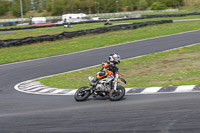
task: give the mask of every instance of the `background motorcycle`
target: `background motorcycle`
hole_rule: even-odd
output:
[[[122,78],[121,77],[119,73],[117,73],[116,72],[115,77],[112,75],[107,75],[107,77],[100,80],[98,82],[95,88],[83,87],[79,88],[76,92],[74,96],[75,100],[78,101],[85,101],[91,94],[103,96],[109,96],[110,100],[112,101],[116,101],[120,100],[124,97],[125,93],[125,88],[122,86],[119,85],[125,85],[126,83],[126,81]],[[94,78],[95,77],[89,76],[89,80],[92,81]]]
[[[105,22],[104,25],[112,25],[112,23],[110,22]]]

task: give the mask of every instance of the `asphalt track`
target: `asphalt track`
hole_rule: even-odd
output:
[[[34,31],[32,30],[25,30],[21,31],[14,31],[4,32],[0,32],[0,36],[2,34],[11,34],[21,32]]]
[[[18,31],[20,30],[14,31],[6,31],[0,32],[0,35],[6,34],[10,34],[22,32],[34,31],[41,30],[45,30],[43,29],[33,29],[31,30],[26,30]]]
[[[91,133],[97,132],[120,133],[132,132],[141,133],[200,133],[200,103],[200,93],[169,94],[149,95],[142,95],[126,96],[123,100],[116,102],[111,102],[105,98],[91,98],[85,102],[75,102],[72,96],[48,96],[27,94],[15,91],[13,86],[20,82],[31,79],[78,69],[91,66],[96,65],[105,60],[109,54],[115,52],[119,53],[122,57],[124,59],[162,51],[174,48],[186,46],[191,44],[200,43],[200,31],[193,31],[193,32],[140,41],[98,49],[77,53],[31,61],[4,65],[0,65],[0,133],[51,133],[69,132],[74,133],[80,132]]]

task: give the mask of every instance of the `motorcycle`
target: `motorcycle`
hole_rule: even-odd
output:
[[[104,25],[112,25],[112,23],[110,22],[105,22]]]
[[[120,100],[124,97],[125,93],[125,88],[122,86],[119,85],[125,85],[126,83],[126,82],[121,76],[118,72],[117,74],[116,72],[115,77],[112,75],[107,75],[107,77],[102,79],[98,81],[96,87],[92,88],[86,87],[82,87],[77,90],[74,96],[75,100],[79,102],[79,101],[83,101],[87,100],[88,97],[93,94],[93,95],[98,96],[98,95],[104,97],[108,95],[111,101],[116,101]],[[91,82],[94,78],[95,77],[89,76],[88,78],[90,81]]]

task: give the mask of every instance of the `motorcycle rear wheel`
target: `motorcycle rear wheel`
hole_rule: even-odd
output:
[[[77,102],[84,101],[90,96],[90,91],[84,89],[88,89],[90,87],[82,87],[78,89],[75,94],[74,97]]]
[[[122,99],[124,97],[125,93],[125,88],[122,86],[118,86],[116,90],[114,90],[114,89],[110,91],[109,98],[110,96],[110,101],[118,101]]]

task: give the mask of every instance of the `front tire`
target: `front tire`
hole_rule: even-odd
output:
[[[116,90],[112,89],[110,92],[109,97],[110,97],[110,101],[118,101],[122,99],[124,97],[125,93],[125,88],[122,86],[118,86]]]
[[[90,91],[86,90],[87,89],[90,87],[82,87],[78,89],[75,94],[74,97],[77,102],[84,101],[90,96]]]

